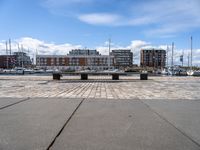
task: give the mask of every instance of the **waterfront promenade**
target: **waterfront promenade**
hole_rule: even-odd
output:
[[[0,150],[44,150],[48,149],[57,150],[131,150],[135,149],[138,150],[200,150],[200,100],[199,96],[200,86],[200,78],[196,77],[151,77],[146,81],[139,80],[139,76],[121,76],[119,81],[114,81],[108,76],[90,76],[88,81],[81,81],[79,76],[64,76],[60,81],[52,80],[52,76],[0,76]]]
[[[137,76],[120,76],[120,80],[115,81],[111,80],[111,76],[89,76],[89,80],[85,81],[80,80],[80,76],[64,76],[60,81],[52,80],[52,76],[0,76],[0,97],[14,97],[18,98],[35,97],[45,97],[78,98],[92,98],[97,99],[101,98],[108,99],[199,99],[200,83],[200,78],[196,77],[149,77],[149,80],[145,81],[139,80],[139,75]]]

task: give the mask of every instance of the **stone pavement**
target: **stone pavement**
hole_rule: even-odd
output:
[[[47,98],[29,98],[24,100],[12,98],[0,98],[0,106],[4,106],[0,110],[0,150],[44,150],[48,149],[55,150],[103,150],[131,150],[135,149],[140,150],[200,150],[200,117],[200,100],[163,100],[115,99],[87,99]],[[6,105],[5,101],[10,101]]]
[[[119,77],[123,80],[113,81],[107,76],[92,76],[86,81],[81,81],[79,76],[65,76],[61,81],[53,81],[51,76],[0,76],[0,150],[60,150],[64,149],[79,150],[131,150],[135,149],[140,150],[200,150],[200,100],[199,96],[200,86],[200,78],[188,77],[149,77],[149,81],[140,81],[138,76],[125,76]]]
[[[200,83],[200,78],[196,77],[149,77],[149,80],[145,81],[139,80],[139,76],[120,76],[121,80],[117,81],[112,81],[110,76],[89,76],[89,80],[85,81],[81,81],[79,76],[64,76],[62,80],[58,81],[53,81],[51,76],[0,76],[0,97],[13,97],[17,98],[34,97],[40,97],[75,98],[86,98],[103,99],[101,98],[110,99],[199,99]]]

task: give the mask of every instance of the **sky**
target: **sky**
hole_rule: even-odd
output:
[[[23,47],[28,52],[31,57],[34,57],[36,53],[45,55],[50,54],[55,54],[60,55],[67,54],[71,49],[84,48],[97,49],[103,54],[108,54],[108,39],[110,38],[112,42],[111,49],[116,49],[120,48],[125,49],[131,49],[134,54],[134,63],[139,63],[139,59],[140,49],[145,48],[160,48],[167,49],[167,44],[169,47],[169,63],[171,56],[171,45],[173,41],[175,44],[175,64],[181,64],[179,61],[179,56],[184,52],[184,64],[187,65],[187,57],[190,51],[190,37],[193,36],[193,64],[200,66],[200,0],[0,0],[0,54],[5,54],[5,43],[10,38],[12,42],[12,51],[17,51]]]

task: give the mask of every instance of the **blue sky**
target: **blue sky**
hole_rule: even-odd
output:
[[[25,48],[32,50],[32,56],[36,48],[41,54],[63,54],[67,52],[72,48],[82,48],[86,47],[94,49],[97,49],[103,53],[107,53],[107,41],[109,37],[112,39],[112,48],[130,48],[134,51],[137,59],[139,58],[139,49],[146,47],[158,47],[165,48],[173,42],[175,42],[178,64],[178,57],[183,51],[188,54],[190,47],[190,36],[193,36],[194,54],[194,59],[196,64],[200,64],[199,56],[200,52],[200,0],[115,0],[0,0],[0,17],[1,21],[0,26],[0,48],[3,52],[5,40],[12,39],[13,43],[13,49],[17,49],[16,44],[17,43],[23,44]]]

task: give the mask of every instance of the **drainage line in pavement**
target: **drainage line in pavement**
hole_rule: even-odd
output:
[[[30,97],[27,98],[14,103],[1,107],[0,106],[0,110],[7,108],[12,106],[26,101],[30,99]]]
[[[140,100],[143,104],[147,106],[147,108],[148,108],[154,113],[160,117],[160,118],[168,123],[177,130],[184,136],[189,139],[189,140],[195,144],[199,147],[200,147],[200,144],[191,137],[188,135],[183,131],[177,127],[163,116],[161,115],[153,109],[146,103],[140,99]]]
[[[56,140],[60,135],[66,126],[74,115],[81,105],[85,99],[86,98],[82,99],[78,106],[76,108],[67,120],[64,124],[61,129],[58,133],[50,144],[47,148],[47,150],[48,150],[52,147]]]

